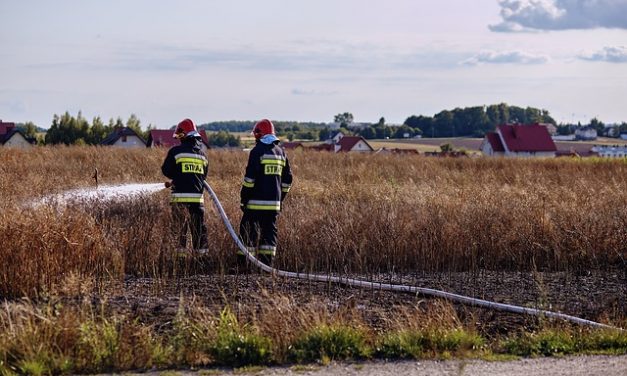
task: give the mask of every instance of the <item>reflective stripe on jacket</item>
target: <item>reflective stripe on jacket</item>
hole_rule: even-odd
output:
[[[183,139],[181,145],[175,146],[170,149],[162,166],[162,171],[164,175],[172,180],[174,186],[172,191],[171,202],[182,203],[203,203],[203,196],[204,186],[203,182],[206,178],[208,171],[208,161],[201,149],[201,139],[192,137]]]
[[[245,174],[242,182],[241,195],[241,203],[246,209],[253,210],[265,210],[280,211],[282,201],[288,193],[292,183],[292,176],[288,159],[284,151],[277,143],[267,144],[258,141],[255,146],[250,152]]]

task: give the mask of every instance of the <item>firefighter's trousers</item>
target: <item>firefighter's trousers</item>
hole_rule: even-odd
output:
[[[192,242],[193,249],[208,249],[207,227],[204,218],[205,210],[203,204],[195,203],[172,203],[174,226],[178,226],[179,247],[186,248],[188,235],[188,231],[191,232]]]
[[[277,239],[277,224],[278,212],[266,210],[250,210],[248,209],[244,211],[240,225],[240,235],[244,244],[252,254],[256,256],[261,262],[267,265],[272,265],[272,260],[276,253]],[[245,257],[241,251],[238,251],[238,263],[245,262]]]

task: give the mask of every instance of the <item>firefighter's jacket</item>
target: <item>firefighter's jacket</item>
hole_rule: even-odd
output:
[[[162,166],[162,171],[164,175],[172,180],[173,186],[171,202],[176,203],[196,203],[203,204],[203,199],[204,181],[208,172],[208,161],[201,149],[201,139],[198,137],[191,137],[182,139],[181,145],[172,147],[168,152]]]
[[[288,160],[283,149],[278,146],[278,142],[268,144],[258,141],[255,146],[250,152],[247,166],[241,189],[241,203],[242,207],[248,210],[281,211],[281,203],[291,188],[292,182],[292,176]]]

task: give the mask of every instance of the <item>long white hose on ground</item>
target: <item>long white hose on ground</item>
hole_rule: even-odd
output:
[[[614,329],[621,329],[612,326],[561,313],[494,302],[428,288],[367,281],[350,278],[316,274],[309,274],[285,271],[273,268],[261,262],[250,253],[234,230],[216,194],[207,182],[203,182],[232,238],[236,243],[238,247],[250,262],[264,271],[278,276],[312,281],[329,282],[337,283],[356,287],[428,295],[442,298],[468,305],[482,307],[502,311],[532,315],[565,320],[575,323],[599,328]]]

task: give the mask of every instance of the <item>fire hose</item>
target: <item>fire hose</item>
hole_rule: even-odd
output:
[[[293,272],[276,269],[261,262],[248,250],[234,230],[216,194],[207,182],[202,182],[209,193],[228,231],[240,250],[246,257],[248,261],[265,272],[282,277],[312,281],[336,283],[355,287],[416,294],[438,297],[463,304],[491,309],[495,310],[564,320],[578,324],[599,328],[624,330],[613,326],[557,312],[489,301],[434,289],[414,286],[367,281],[358,279],[328,275],[314,274]]]

